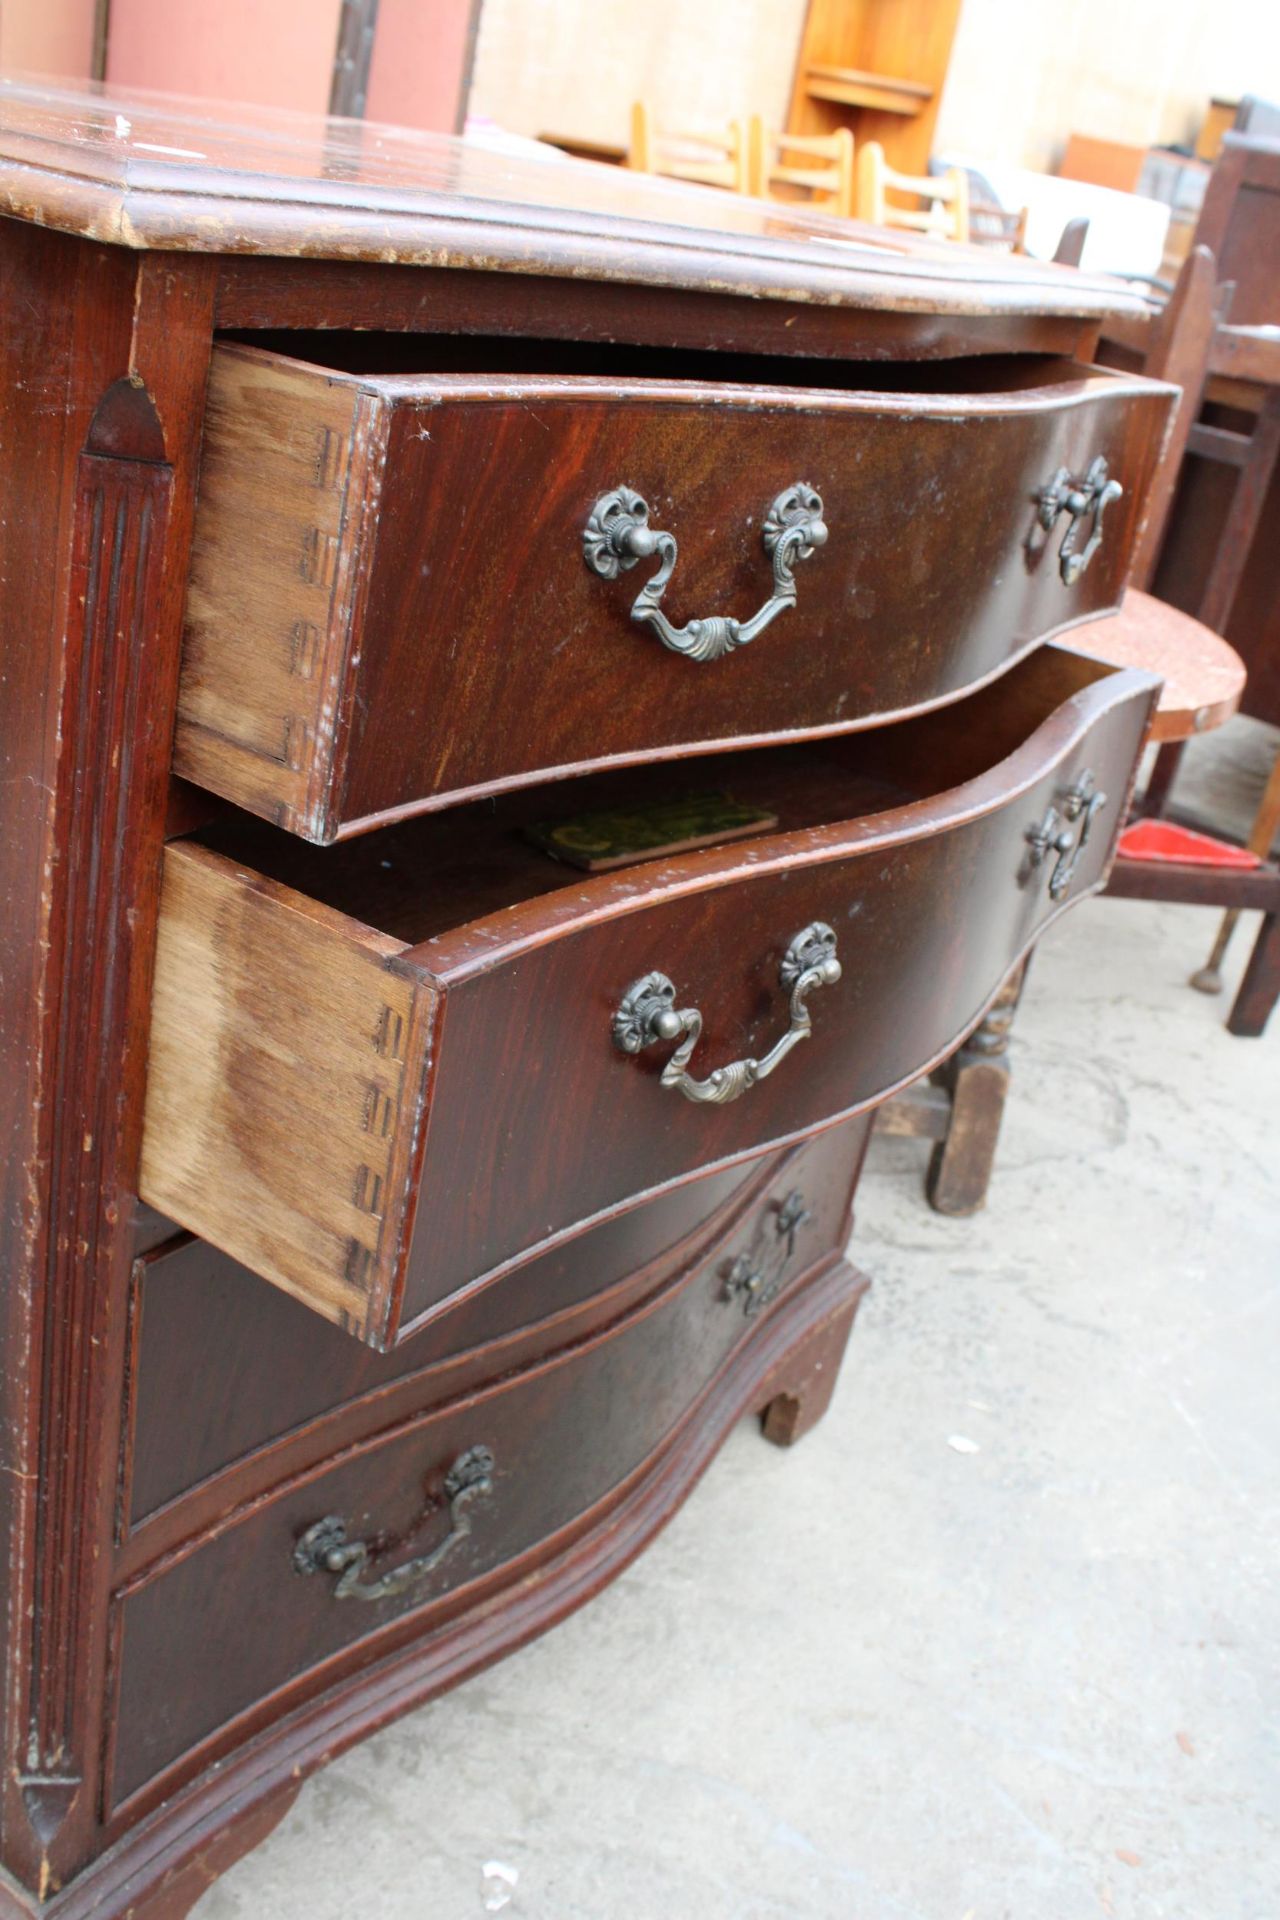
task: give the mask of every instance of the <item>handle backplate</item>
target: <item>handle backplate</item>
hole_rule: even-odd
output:
[[[493,1454],[485,1447],[476,1445],[456,1458],[444,1480],[443,1491],[449,1514],[449,1528],[437,1546],[424,1555],[404,1563],[369,1581],[362,1578],[375,1552],[375,1543],[349,1539],[346,1524],[339,1516],[329,1515],[309,1527],[296,1542],[292,1561],[296,1572],[307,1575],[323,1572],[337,1576],[332,1598],[376,1602],[398,1596],[428,1577],[471,1531],[470,1506],[491,1493],[495,1463]]]
[[[775,1300],[782,1289],[794,1251],[798,1230],[812,1219],[812,1214],[800,1189],[792,1189],[781,1202],[771,1202],[772,1233],[762,1224],[749,1251],[740,1254],[729,1264],[724,1276],[724,1299],[740,1305],[745,1317],[752,1319]]]
[[[1052,852],[1057,856],[1049,878],[1048,893],[1056,901],[1065,895],[1074,877],[1080,856],[1089,840],[1095,820],[1108,804],[1108,796],[1097,788],[1093,773],[1087,769],[1060,800],[1048,806],[1041,822],[1026,831],[1025,838],[1029,848],[1027,867],[1029,875],[1039,870]]]
[[[659,567],[642,588],[631,609],[632,619],[649,625],[666,648],[698,663],[714,660],[750,643],[782,612],[796,603],[795,565],[826,542],[828,535],[821,496],[805,483],[797,482],[774,498],[761,531],[765,550],[772,562],[774,583],[770,597],[748,621],[720,614],[693,620],[678,630],[669,622],[660,604],[679,555],[674,535],[651,527],[649,503],[630,486],[619,486],[597,499],[583,533],[584,558],[592,571],[609,580],[646,558],[659,557]]]
[[[1060,468],[1051,482],[1037,494],[1038,520],[1045,533],[1051,532],[1059,516],[1065,512],[1070,516],[1059,547],[1058,559],[1060,576],[1066,586],[1073,587],[1088,568],[1101,545],[1103,537],[1103,518],[1107,508],[1123,496],[1121,483],[1110,478],[1107,460],[1099,455],[1093,461],[1083,479],[1074,478],[1066,467]],[[1077,546],[1085,522],[1090,522],[1089,538],[1082,549]]]
[[[655,971],[632,983],[612,1019],[613,1042],[624,1052],[635,1053],[657,1043],[681,1042],[660,1074],[661,1087],[675,1090],[694,1103],[725,1104],[735,1100],[772,1073],[784,1058],[813,1031],[807,1001],[809,994],[820,986],[836,984],[841,976],[834,930],[824,922],[813,922],[796,935],[787,948],[779,968],[780,983],[789,996],[789,1025],[765,1056],[743,1058],[716,1069],[704,1080],[694,1079],[686,1070],[702,1031],[702,1015],[697,1008],[676,1009],[676,987],[667,975]]]

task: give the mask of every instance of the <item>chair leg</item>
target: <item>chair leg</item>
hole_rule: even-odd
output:
[[[926,1180],[926,1196],[934,1210],[952,1216],[971,1215],[985,1205],[1010,1079],[1010,1066],[1007,1056],[1009,1036],[1025,982],[1028,960],[1012,973],[978,1028],[939,1073],[951,1096],[951,1115],[945,1136],[934,1148]]]
[[[1280,828],[1280,753],[1278,753],[1268,779],[1246,842],[1247,849],[1263,860],[1267,860]],[[1191,978],[1191,984],[1200,992],[1215,993],[1222,991],[1221,966],[1239,918],[1239,909],[1231,908],[1224,914],[1208,961]],[[1229,1030],[1245,1032],[1234,1025],[1237,1015],[1234,1007],[1228,1023]],[[1268,930],[1265,924],[1254,954],[1255,960]],[[1261,1016],[1265,1025],[1266,1013]]]
[[[1136,815],[1149,818],[1159,818],[1166,811],[1171,791],[1181,765],[1185,742],[1165,744],[1157,749],[1150,777],[1134,809]]]
[[[948,1075],[952,1100],[950,1122],[946,1138],[934,1147],[926,1179],[926,1197],[934,1210],[950,1216],[967,1216],[985,1206],[1010,1078],[1008,1058],[983,1056],[966,1046],[949,1062]]]
[[[1268,914],[1264,918],[1227,1023],[1227,1030],[1236,1037],[1261,1037],[1280,992],[1280,915]]]

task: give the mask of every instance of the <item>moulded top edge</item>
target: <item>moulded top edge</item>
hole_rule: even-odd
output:
[[[0,81],[0,209],[15,217],[109,243],[144,248],[508,271],[893,311],[1096,318],[1150,311],[1142,296],[1124,283],[1048,264],[878,229],[824,215],[570,158],[530,140],[518,154],[484,141],[276,109],[241,107],[105,86],[10,77]]]

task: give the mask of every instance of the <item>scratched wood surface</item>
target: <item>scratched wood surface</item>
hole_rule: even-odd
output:
[[[907,378],[900,394],[591,377],[339,374],[244,347],[214,351],[174,765],[186,778],[318,842],[377,820],[567,770],[861,727],[957,697],[1062,628],[1118,606],[1174,391],[1056,361],[967,362]],[[673,622],[727,612],[744,620],[769,598],[774,580],[760,533],[773,500],[799,481],[819,489],[830,534],[825,545],[795,565],[797,602],[749,646],[702,665],[669,651],[628,613],[656,558],[605,581],[584,564],[583,532],[597,497],[622,483],[644,494],[653,525],[677,536],[680,557],[663,603]],[[1046,535],[1036,521],[1036,495],[1062,469],[1081,476],[1100,454],[1123,487],[1089,570],[1067,587],[1057,564],[1065,517]]]

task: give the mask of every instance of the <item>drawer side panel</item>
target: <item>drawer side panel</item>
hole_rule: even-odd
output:
[[[398,947],[328,912],[253,880],[195,846],[172,846],[166,854],[153,1009],[140,1191],[146,1202],[216,1243],[360,1338],[379,1340],[398,1263],[408,1162],[415,1134],[432,997],[386,964]]]
[[[306,837],[324,837],[333,784],[335,745],[347,687],[352,622],[369,562],[369,523],[379,474],[384,410],[377,398],[322,373],[267,358],[223,353],[213,355],[187,609],[174,771]]]

